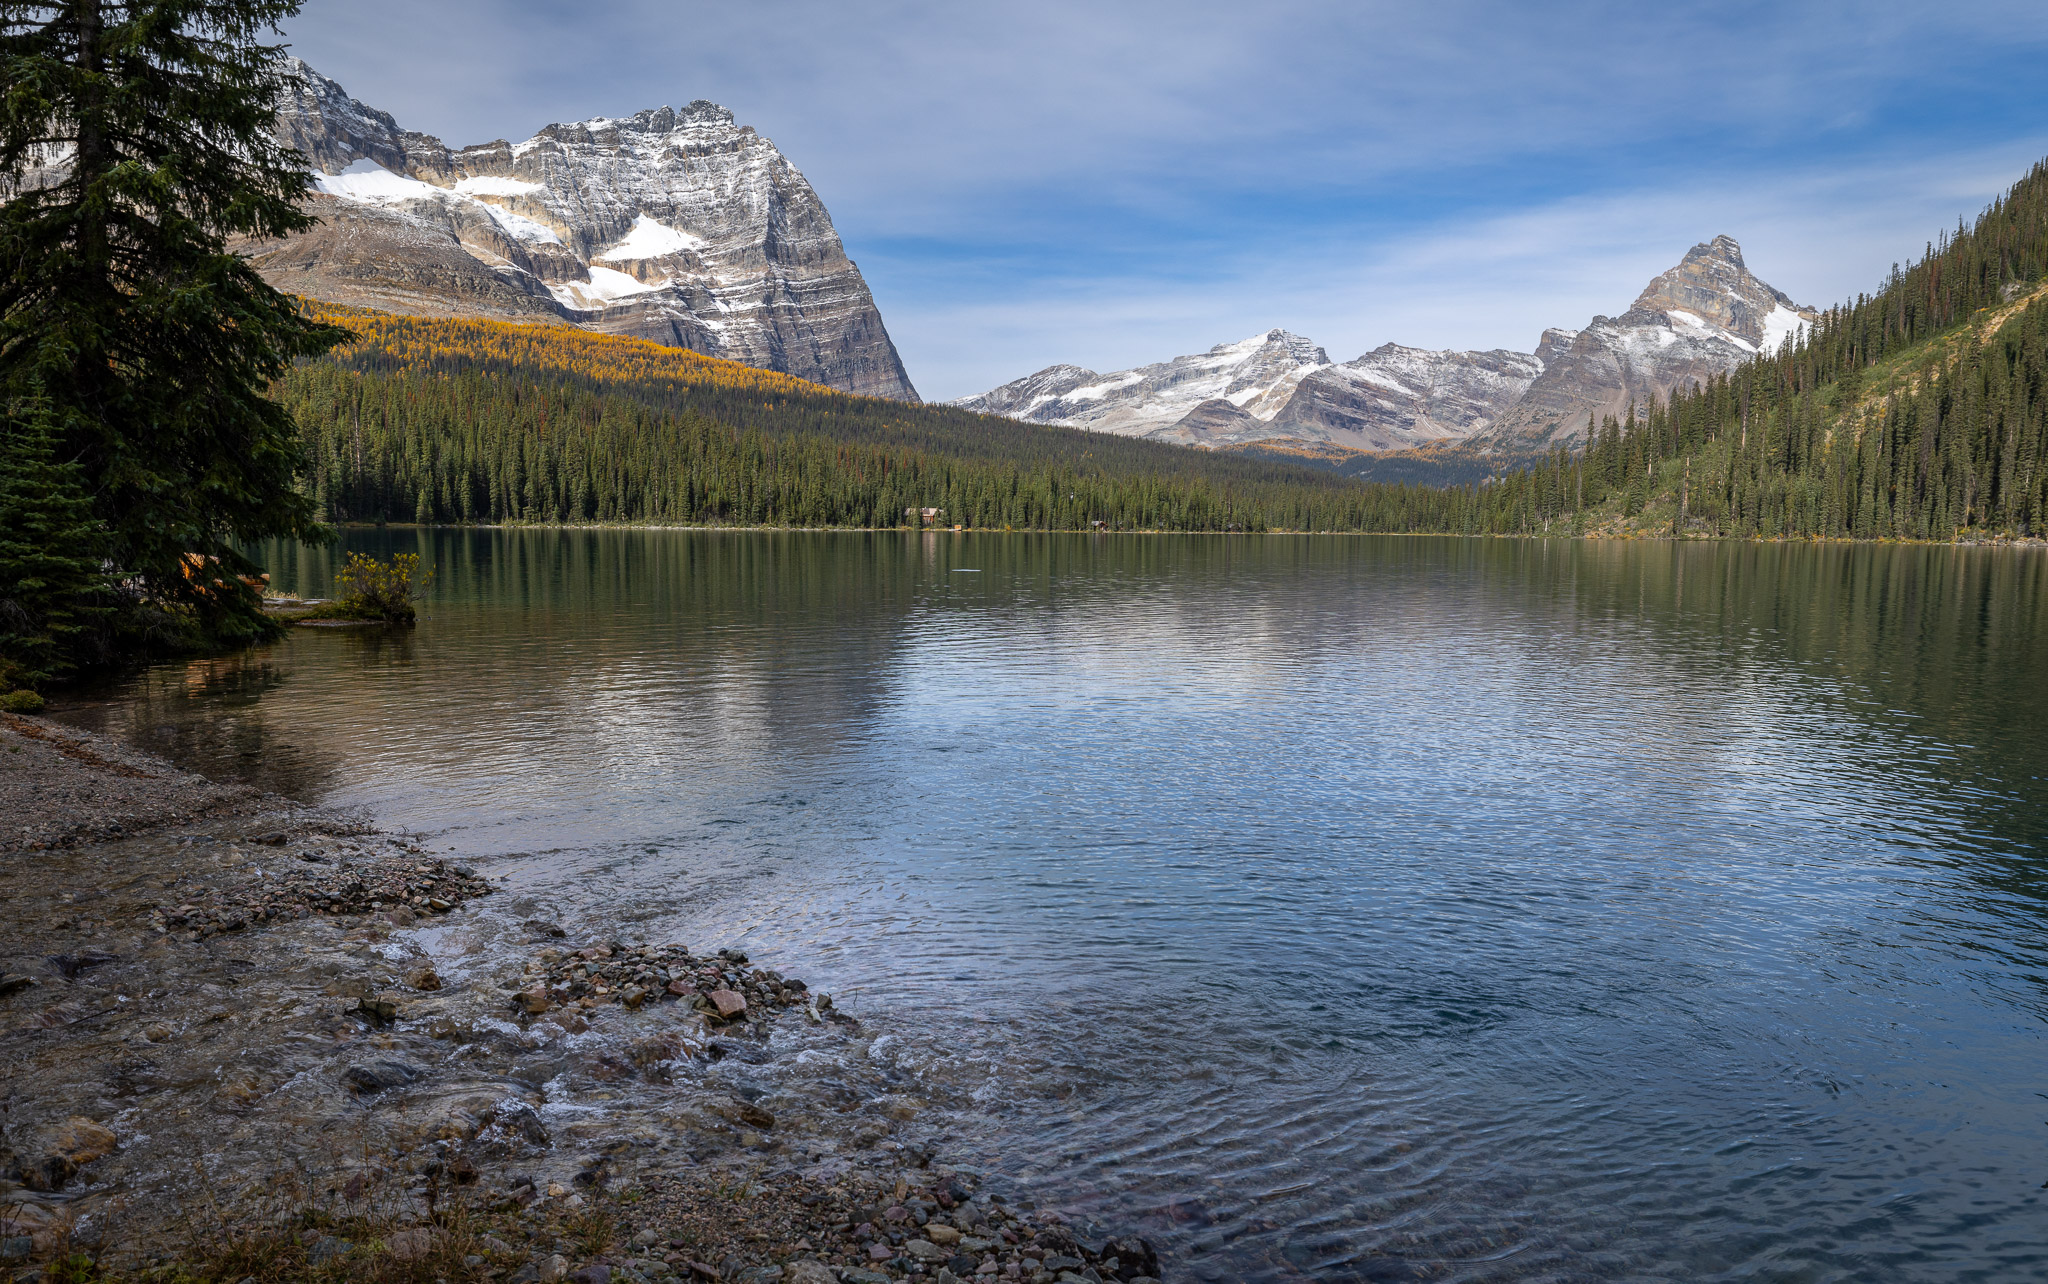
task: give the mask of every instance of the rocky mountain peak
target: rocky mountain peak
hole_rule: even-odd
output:
[[[1621,416],[1630,402],[1639,405],[1723,373],[1762,351],[1774,351],[1818,315],[1751,274],[1735,238],[1723,235],[1690,248],[1677,265],[1653,279],[1621,317],[1598,317],[1562,345],[1550,343],[1552,332],[1545,332],[1544,371],[1510,411],[1474,441],[1522,450],[1584,435],[1589,417]]]
[[[1773,337],[1818,314],[1793,303],[1790,297],[1757,279],[1746,267],[1739,243],[1723,234],[1689,249],[1679,264],[1651,281],[1619,321],[1624,324],[1666,324],[1694,330],[1717,329],[1742,340],[1754,351],[1773,344]]]
[[[1731,266],[1738,271],[1746,271],[1741,248],[1734,238],[1724,234],[1715,236],[1712,241],[1694,245],[1685,255],[1681,263],[1690,263],[1700,260],[1711,259]]]
[[[247,247],[252,262],[278,287],[316,298],[399,312],[557,319],[785,372],[854,393],[917,399],[858,269],[847,257],[828,213],[807,180],[770,142],[709,100],[548,126],[521,143],[500,140],[453,151],[436,137],[402,129],[391,115],[352,99],[340,85],[293,57],[276,125],[278,138],[305,154],[317,172],[311,203],[325,225],[275,244]]]
[[[1317,365],[1328,365],[1330,361],[1324,349],[1306,338],[1280,328],[1274,328],[1239,345],[1220,345],[1211,351],[1220,352],[1230,348],[1256,343],[1263,349],[1297,363]]]

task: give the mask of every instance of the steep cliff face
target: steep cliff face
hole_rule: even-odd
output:
[[[521,320],[554,319],[605,332],[630,335],[784,372],[852,392],[911,400],[917,397],[858,269],[848,258],[821,200],[774,145],[709,101],[548,127],[523,143],[493,142],[452,151],[435,137],[401,129],[390,115],[364,105],[302,62],[292,60],[300,82],[278,117],[278,136],[307,154],[318,172],[310,201],[327,223],[307,234],[245,248],[258,268],[278,287],[336,302],[428,315],[482,315]]]
[[[1486,449],[1523,450],[1584,437],[1588,417],[1622,416],[1631,402],[1640,405],[1680,387],[1721,374],[1762,351],[1773,351],[1819,315],[1749,273],[1736,240],[1722,235],[1689,250],[1680,264],[1653,280],[1621,317],[1595,317],[1544,370],[1521,400],[1494,425],[1472,437],[1473,446]]]

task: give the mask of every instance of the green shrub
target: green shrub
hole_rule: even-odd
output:
[[[432,571],[420,572],[420,558],[414,554],[396,554],[386,563],[359,553],[350,553],[337,577],[337,599],[331,606],[314,612],[305,618],[322,618],[410,622],[417,618],[413,599],[424,594],[431,582]]]

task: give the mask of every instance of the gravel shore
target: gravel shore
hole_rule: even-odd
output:
[[[173,824],[254,811],[291,811],[293,804],[239,784],[220,784],[185,771],[106,737],[31,716],[0,712],[0,818],[0,855],[120,838]]]
[[[1162,1267],[1144,1240],[1112,1237],[1020,1202],[946,1159],[946,1109],[879,1051],[887,1041],[807,984],[792,961],[754,960],[729,947],[572,938],[479,872],[394,837],[239,786],[215,784],[112,742],[44,720],[9,715],[0,729],[0,987],[0,1279],[47,1282],[55,1262],[78,1253],[109,1280],[177,1269],[203,1279],[490,1281],[730,1281],[1090,1284],[1157,1279]]]

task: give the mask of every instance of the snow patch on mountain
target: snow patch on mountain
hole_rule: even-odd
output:
[[[626,261],[656,259],[702,248],[706,244],[703,239],[675,229],[645,215],[638,215],[626,237],[619,243],[595,257],[608,261]]]
[[[592,265],[587,269],[589,280],[556,283],[548,287],[553,296],[566,306],[582,310],[599,310],[619,300],[651,292],[660,287],[645,284],[627,274],[613,269]]]
[[[376,202],[422,199],[438,200],[444,195],[442,189],[420,181],[395,174],[370,159],[358,159],[336,174],[315,174],[312,185],[316,190],[352,199]]]
[[[1767,353],[1777,353],[1787,341],[1797,341],[1810,327],[1813,321],[1779,302],[1764,319],[1765,335],[1761,349]]]
[[[493,175],[483,175],[464,178],[455,184],[454,190],[460,194],[474,196],[515,196],[528,195],[544,190],[545,184]]]

